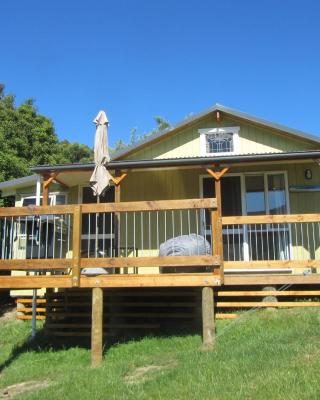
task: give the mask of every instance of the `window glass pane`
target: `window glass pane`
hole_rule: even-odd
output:
[[[285,180],[283,174],[275,174],[273,175],[268,175],[268,192],[269,210],[270,214],[283,214],[287,213],[286,195],[285,190]]]
[[[64,205],[66,202],[66,198],[64,194],[59,194],[57,195],[56,196],[56,205]]]
[[[246,203],[247,215],[253,215],[266,214],[265,198],[264,187],[264,175],[249,175],[245,177],[246,193]]]
[[[34,197],[32,198],[27,198],[23,199],[23,204],[22,204],[23,206],[36,205],[36,198]]]
[[[238,216],[242,215],[241,192],[241,182],[239,176],[233,176],[229,177],[223,177],[221,181],[221,188],[222,210],[222,216]]]
[[[207,153],[233,152],[233,133],[214,133],[212,134],[207,134],[206,137],[206,149]]]

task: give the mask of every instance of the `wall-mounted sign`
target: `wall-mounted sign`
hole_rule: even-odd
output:
[[[316,192],[320,191],[320,185],[298,185],[296,186],[290,186],[289,189],[290,192]]]

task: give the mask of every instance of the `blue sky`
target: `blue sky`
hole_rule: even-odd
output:
[[[153,116],[160,115],[168,119],[171,123],[178,122],[191,113],[196,113],[218,103],[311,133],[320,134],[320,23],[320,2],[316,0],[248,1],[244,0],[202,1],[163,0],[67,1],[2,0],[0,6],[1,23],[0,58],[0,81],[6,85],[7,92],[16,93],[18,103],[29,96],[35,98],[38,110],[53,120],[59,137],[92,145],[94,132],[93,118],[99,109],[106,109],[110,122],[110,141],[112,145],[117,139],[129,140],[130,130],[135,126],[141,134],[154,128]]]

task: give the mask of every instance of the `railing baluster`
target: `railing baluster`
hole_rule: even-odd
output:
[[[160,212],[156,211],[156,223],[157,227],[156,231],[157,237],[157,249],[161,248],[160,247],[159,238],[159,213]]]
[[[149,222],[148,220],[149,224],[149,251],[151,251],[151,242],[152,244],[151,237],[151,219],[150,221],[151,214],[149,210],[148,215]]]
[[[53,215],[53,232],[54,230],[53,235],[53,258],[55,258],[55,252],[56,236],[56,217],[57,216]]]
[[[63,217],[64,216],[60,215],[60,230],[61,228],[60,237],[60,258],[62,258],[62,254],[63,238]]]
[[[105,257],[106,257],[105,251],[106,239],[106,233],[105,218],[106,214],[107,213],[103,212],[102,217],[102,225],[103,223],[102,230],[103,230],[102,235],[102,254],[103,252],[102,256]]]
[[[136,224],[135,216],[136,212],[134,210],[133,215],[133,232],[134,246],[133,246],[135,250],[136,246],[136,230],[135,226]]]
[[[309,224],[307,223],[304,225],[306,226],[307,236],[307,242],[309,257],[308,255],[309,260],[311,257],[311,253],[310,255],[311,251],[310,247],[309,232]]]
[[[262,251],[261,255],[262,255],[261,259],[264,260],[264,249],[263,240],[264,242],[263,233],[263,226],[264,225],[260,224],[261,241],[261,253]]]
[[[140,213],[140,217],[141,233],[141,253],[143,256],[144,252],[144,242],[143,227],[143,212]]]
[[[32,226],[31,231],[32,229],[31,240],[31,259],[33,259],[33,251],[34,235],[34,216],[32,216]]]
[[[195,211],[196,223],[196,227],[197,243],[197,255],[199,255],[199,244],[198,240],[199,236],[198,223],[198,214],[196,209]]]
[[[127,258],[128,256],[128,212],[125,212],[125,252]],[[135,254],[135,248],[133,251],[133,257]]]
[[[88,223],[88,227],[87,244],[87,258],[90,258],[90,244],[91,228],[91,214],[90,213],[86,214],[87,216]]]
[[[317,258],[315,257],[316,251],[315,244],[316,240],[315,239],[315,235],[314,222],[312,222],[312,235],[313,251],[313,259]]]
[[[229,236],[229,225],[226,225],[226,229],[227,245],[227,261],[230,261],[230,251]]]
[[[113,213],[110,213],[110,257],[113,257],[113,231],[114,233],[113,226]]]
[[[10,243],[9,254],[9,258],[12,259],[13,257],[13,247],[14,231],[14,226],[13,217],[11,217],[10,235]]]
[[[70,249],[70,237],[71,221],[71,216],[72,215],[68,214],[68,219],[67,217],[68,223],[67,239],[68,243],[67,248],[67,253],[69,253]]]

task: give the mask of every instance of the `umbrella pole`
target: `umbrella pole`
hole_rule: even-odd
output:
[[[98,240],[99,238],[99,213],[96,213],[96,231],[95,248],[95,256],[96,258],[100,256],[98,254],[99,248]],[[97,195],[97,204],[101,203],[100,202],[100,195]]]

